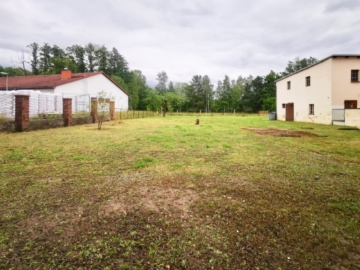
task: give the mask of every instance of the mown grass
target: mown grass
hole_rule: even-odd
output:
[[[333,126],[272,121],[267,121],[265,117],[251,116],[242,117],[226,116],[201,117],[199,126],[195,125],[195,117],[172,116],[165,118],[147,118],[104,123],[104,130],[98,131],[96,124],[22,133],[0,134],[0,268],[9,269],[360,269],[360,132],[339,130]],[[280,137],[256,134],[243,128],[273,128],[308,131],[328,137]],[[310,127],[314,130],[305,130],[300,127]]]

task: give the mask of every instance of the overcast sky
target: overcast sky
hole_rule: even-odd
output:
[[[360,54],[360,0],[285,0],[279,1],[254,0],[250,1],[236,0],[105,0],[98,1],[90,0],[64,0],[60,1],[46,0],[0,0],[0,65],[7,66],[17,65],[17,53],[33,42],[55,44],[64,49],[75,44],[84,45],[90,42],[106,46],[109,50],[115,46],[129,63],[130,69],[140,69],[146,77],[149,85],[154,86],[156,82],[156,74],[164,70],[172,82],[189,82],[194,75],[208,75],[214,85],[228,75],[235,80],[239,75],[248,76],[266,75],[272,70],[279,72],[284,70],[287,62],[298,56],[302,58],[312,56],[319,59],[338,53]]]

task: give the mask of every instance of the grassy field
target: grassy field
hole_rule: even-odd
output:
[[[285,269],[360,269],[360,131],[338,130],[335,126],[269,121],[265,117],[253,116],[241,117],[227,116],[201,117],[199,126],[195,125],[195,117],[173,116],[129,120],[104,123],[104,130],[98,131],[96,124],[22,133],[0,134],[0,269]],[[242,128],[275,128],[313,132],[323,137],[284,137],[257,134]],[[303,127],[314,128],[307,131]]]

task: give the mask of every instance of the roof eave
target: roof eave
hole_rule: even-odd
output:
[[[107,78],[119,88],[128,96],[130,97],[130,94],[119,85],[109,76],[105,73],[103,72],[100,73],[102,74]]]
[[[49,89],[53,89],[56,87],[52,86],[41,86],[33,87],[25,86],[23,87],[8,87],[8,89],[4,88],[5,87],[0,87],[0,91],[1,90],[7,91],[6,90],[10,91],[25,90],[38,90]]]
[[[274,82],[276,83],[293,75],[301,72],[316,65],[326,61],[327,60],[331,58],[342,57],[348,58],[349,57],[355,57],[360,58],[360,55],[356,54],[333,54],[323,59],[316,63],[299,70],[277,80]]]

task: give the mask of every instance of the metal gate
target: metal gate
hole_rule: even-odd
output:
[[[71,98],[72,100],[72,112],[73,114],[78,113],[90,113],[91,108],[91,99],[89,94],[77,95],[78,94],[67,93],[63,93],[63,98]]]
[[[332,121],[345,121],[345,110],[343,109],[332,109]]]

